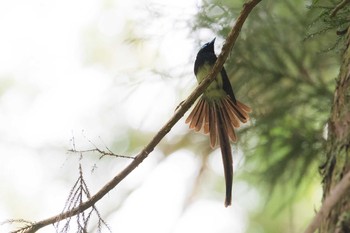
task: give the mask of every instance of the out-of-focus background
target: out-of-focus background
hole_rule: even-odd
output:
[[[62,0],[0,1],[0,220],[19,219],[38,221],[56,214],[63,210],[68,195],[79,175],[78,167],[81,162],[89,192],[93,194],[129,163],[128,159],[102,157],[95,153],[73,154],[68,149],[87,150],[96,147],[124,155],[136,155],[173,113],[177,105],[194,89],[196,82],[193,72],[193,62],[200,46],[216,37],[216,49],[218,53],[242,6],[242,1],[216,1],[182,0],[174,1]],[[224,208],[224,181],[220,151],[211,150],[206,136],[189,131],[182,119],[142,164],[129,176],[97,204],[100,214],[113,232],[127,233],[136,232],[203,232],[269,233],[278,232],[300,232],[310,220],[319,205],[322,193],[317,167],[321,164],[326,120],[329,112],[338,66],[337,54],[323,52],[335,44],[335,35],[325,32],[314,40],[312,30],[317,30],[317,24],[312,22],[314,12],[307,8],[308,1],[281,1],[265,0],[258,5],[246,23],[225,66],[228,72],[237,98],[253,107],[252,120],[238,131],[239,142],[233,146],[235,172],[234,177],[232,207]],[[0,226],[0,232],[8,232],[13,226],[6,224]],[[49,226],[39,232],[54,232],[56,228]],[[91,223],[90,232],[96,232],[96,225]],[[72,224],[71,233],[77,230]]]

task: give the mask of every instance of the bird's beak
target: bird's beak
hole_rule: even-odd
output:
[[[210,44],[214,44],[216,39],[216,36],[210,43]]]

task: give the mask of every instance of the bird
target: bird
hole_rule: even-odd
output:
[[[227,207],[231,205],[232,199],[233,165],[233,161],[230,141],[235,142],[237,141],[237,137],[235,131],[236,128],[240,127],[240,124],[248,122],[249,118],[249,113],[252,111],[250,107],[237,100],[235,96],[228,76],[224,67],[223,67],[220,72],[211,84],[205,90],[187,118],[185,122],[189,124],[189,128],[197,132],[202,132],[205,134],[209,134],[210,146],[214,149],[216,145],[220,145],[224,170],[226,193],[224,205]],[[217,59],[214,49],[215,37],[212,41],[207,43],[202,46],[197,54],[194,66],[194,73],[198,83],[201,83],[211,71]]]

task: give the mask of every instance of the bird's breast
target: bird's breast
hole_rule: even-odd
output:
[[[226,96],[227,95],[223,88],[223,83],[222,78],[220,73],[219,72],[219,77],[216,78],[209,86],[203,94],[206,99],[210,101],[214,101],[222,98]],[[208,63],[205,63],[199,67],[196,76],[198,83],[201,83],[207,76],[211,71],[213,66]]]

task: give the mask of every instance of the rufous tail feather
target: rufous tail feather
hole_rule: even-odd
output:
[[[214,106],[222,106],[221,110],[222,108],[223,123],[231,141],[236,143],[237,137],[235,133],[235,128],[239,127],[241,123],[246,123],[249,119],[248,113],[251,113],[251,108],[237,100],[234,104],[228,95],[224,99],[209,102],[202,96],[197,103],[187,118],[185,122],[189,124],[189,128],[194,130],[198,132],[202,130],[204,134],[210,134],[210,144],[213,149],[218,141],[218,133],[216,129],[217,121],[217,115],[214,110]]]
[[[229,96],[219,100],[209,102],[202,96],[199,100],[186,120],[189,125],[189,127],[197,132],[203,130],[204,134],[209,134],[211,147],[214,148],[219,142],[222,155],[226,187],[225,207],[231,205],[232,190],[233,168],[232,153],[230,143],[230,139],[233,143],[237,141],[237,137],[234,129],[239,127],[241,123],[246,123],[249,119],[248,113],[251,112],[251,108],[239,101],[233,102]]]

